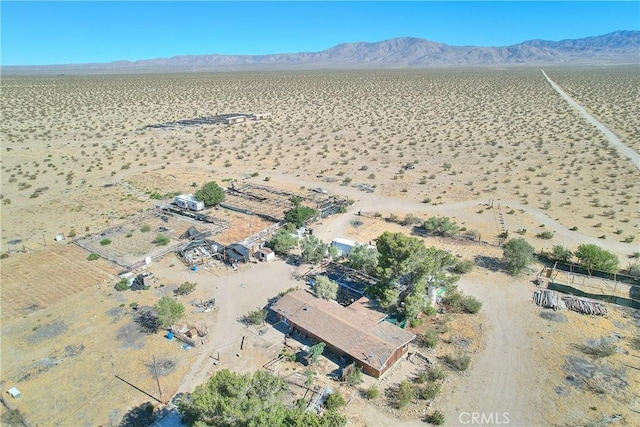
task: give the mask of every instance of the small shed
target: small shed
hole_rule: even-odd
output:
[[[8,390],[7,389],[7,393],[13,398],[16,399],[21,397],[21,392],[15,387],[13,387]]]
[[[260,261],[268,262],[273,260],[274,258],[275,260],[275,253],[270,248],[264,247],[255,252],[255,257]]]
[[[331,243],[331,247],[334,247],[338,250],[337,255],[340,256],[344,256],[344,257],[348,256],[350,252],[353,248],[357,246],[357,242],[350,240],[342,238],[335,238]]]

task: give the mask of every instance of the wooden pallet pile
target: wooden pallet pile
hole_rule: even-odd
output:
[[[606,306],[599,302],[582,298],[570,296],[563,296],[562,300],[567,309],[578,312],[579,313],[593,315],[607,315],[607,310]]]
[[[563,301],[559,294],[553,291],[546,289],[536,290],[533,297],[533,301],[536,305],[541,306],[547,308],[551,308],[555,310],[565,308]]]

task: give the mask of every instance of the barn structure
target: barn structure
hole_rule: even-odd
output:
[[[324,342],[329,350],[341,356],[345,356],[349,359],[362,367],[363,372],[374,377],[379,378],[408,352],[408,345],[414,339],[415,335],[385,321],[386,314],[370,309],[368,298],[363,297],[346,308],[333,301],[320,299],[306,291],[300,290],[286,294],[273,304],[272,308],[279,320],[288,325],[291,330],[295,330],[315,340]]]
[[[246,263],[250,262],[250,256],[249,249],[243,245],[238,243],[234,243],[229,245],[224,248],[224,253],[227,260],[232,264],[241,262]]]

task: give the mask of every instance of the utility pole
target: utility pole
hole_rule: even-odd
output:
[[[154,369],[158,387],[160,396],[160,400],[163,404],[164,402],[164,398],[163,400],[162,392],[159,381],[159,376],[158,374],[156,362],[155,355],[153,354]]]

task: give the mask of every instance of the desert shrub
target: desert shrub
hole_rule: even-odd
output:
[[[546,230],[537,234],[536,237],[547,240],[553,238],[554,234],[552,231]]]
[[[350,370],[350,372],[345,377],[345,382],[350,386],[354,386],[362,383],[363,382],[362,375],[362,369],[360,366],[356,366],[354,369]]]
[[[112,241],[110,239],[104,238],[106,239],[102,239],[99,243],[100,243],[100,245],[104,246],[109,245]]]
[[[564,262],[570,262],[573,257],[573,252],[567,248],[560,245],[554,245],[549,255],[551,259]]]
[[[251,311],[244,317],[245,323],[247,323],[251,325],[259,325],[263,324],[267,316],[267,311],[264,309],[259,309],[258,307],[258,309]]]
[[[627,270],[627,273],[632,276],[636,277],[640,277],[640,263],[636,263],[630,265],[629,266]]]
[[[580,348],[584,353],[598,358],[607,357],[612,355],[617,351],[614,345],[604,340],[600,340],[597,344],[593,345],[584,345]]]
[[[452,269],[454,273],[459,274],[464,274],[470,272],[473,268],[475,264],[472,260],[463,260],[458,262],[454,265]]]
[[[447,355],[443,356],[443,361],[451,368],[458,371],[463,371],[467,370],[470,365],[471,359],[468,355],[460,354],[456,356]]]
[[[151,226],[147,224],[145,224],[141,226],[140,231],[145,233],[151,231]]]
[[[101,257],[99,255],[95,253],[92,253],[88,255],[87,260],[92,261],[97,260]]]
[[[180,285],[174,292],[178,295],[187,295],[192,292],[195,288],[197,284],[198,283],[193,283],[186,281]]]
[[[417,394],[417,387],[413,384],[405,380],[403,380],[399,385],[396,392],[396,405],[397,409],[401,409],[411,402],[415,398]]]
[[[423,400],[430,400],[435,398],[440,392],[440,385],[436,383],[432,382],[428,382],[420,387],[418,391],[418,397]]]
[[[401,224],[406,226],[411,225],[419,224],[423,221],[418,217],[416,216],[411,214],[407,214]]]
[[[433,315],[437,314],[437,312],[436,308],[430,305],[428,305],[423,308],[422,313],[427,316],[433,316]]]
[[[464,296],[461,302],[462,302],[462,306],[465,312],[472,314],[474,314],[478,312],[482,306],[482,302],[481,302],[474,297],[472,296]]]
[[[128,279],[124,278],[123,278],[115,284],[115,289],[118,291],[124,291],[128,289],[129,289],[129,284]]]
[[[474,297],[465,296],[456,290],[449,290],[445,295],[442,300],[442,302],[447,308],[450,312],[458,313],[466,311],[465,306],[465,302],[468,298],[472,298]]]
[[[452,236],[456,234],[459,229],[456,223],[448,217],[433,217],[426,220],[423,224],[423,228],[426,233],[434,235],[447,236]]]
[[[326,408],[329,410],[336,410],[346,405],[346,402],[344,398],[340,393],[336,392],[334,392],[328,397],[325,403]]]
[[[423,384],[427,382],[428,380],[428,375],[426,371],[422,371],[416,376],[415,381],[415,382],[419,384]]]
[[[170,238],[167,236],[163,234],[157,234],[154,240],[153,239],[153,243],[159,246],[163,246],[167,245],[170,241]]]
[[[444,370],[438,366],[433,367],[427,371],[427,379],[430,381],[434,381],[443,380],[446,378],[446,374],[445,370]]]
[[[6,252],[1,254],[0,255],[0,259],[7,259],[9,256],[10,255]]]
[[[409,323],[410,328],[416,328],[422,324],[422,319],[416,318],[412,319],[411,319]]]
[[[438,332],[434,329],[428,328],[423,334],[422,339],[421,341],[424,346],[428,348],[432,348],[436,346],[438,344],[439,340],[439,336]]]
[[[364,391],[364,396],[368,399],[373,400],[380,396],[378,395],[380,394],[378,389],[376,386],[372,385]]]
[[[427,417],[426,421],[434,425],[441,425],[445,423],[445,416],[441,412],[436,410],[432,414]]]

